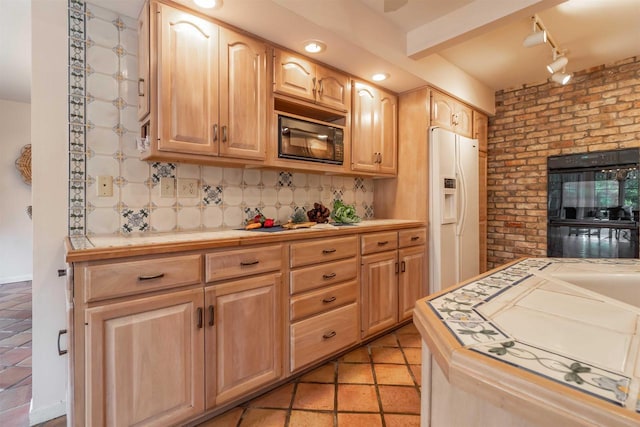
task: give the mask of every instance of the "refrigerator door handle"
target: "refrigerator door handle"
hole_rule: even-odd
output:
[[[459,141],[456,141],[456,174],[458,183],[457,196],[458,201],[457,205],[458,209],[457,213],[456,232],[456,236],[461,236],[466,220],[467,187],[463,168],[460,163],[460,145]]]

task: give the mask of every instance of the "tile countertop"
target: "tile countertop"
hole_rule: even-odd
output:
[[[389,219],[378,219],[374,220],[365,220],[351,225],[339,226],[334,226],[330,224],[319,224],[310,228],[305,228],[293,230],[284,230],[276,232],[250,231],[239,229],[216,229],[200,231],[189,231],[166,233],[152,233],[125,235],[72,236],[67,239],[67,247],[66,262],[72,262],[123,257],[128,256],[166,253],[176,251],[206,249],[220,247],[228,247],[321,237],[337,237],[356,233],[382,231],[393,229],[402,229],[426,226],[422,222],[411,220]]]
[[[414,313],[414,321],[435,360],[451,384],[526,417],[536,416],[537,411],[552,412],[562,425],[590,425],[625,426],[640,425],[640,259],[587,259],[527,258],[512,263],[418,301]]]

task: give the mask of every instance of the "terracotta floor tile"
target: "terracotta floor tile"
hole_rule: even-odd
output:
[[[340,427],[382,427],[382,420],[380,414],[371,414],[349,413],[338,413],[337,417],[338,421],[337,426]]]
[[[326,364],[319,367],[305,375],[300,378],[300,382],[309,382],[330,383],[334,383],[336,374],[336,362],[330,362]]]
[[[411,370],[418,385],[423,385],[421,384],[422,376],[421,378],[422,372],[421,365],[409,365],[410,370]]]
[[[366,385],[340,384],[338,387],[338,392],[337,407],[338,411],[347,412],[379,412],[380,409],[375,385]]]
[[[322,412],[306,411],[292,410],[289,423],[289,427],[334,427],[334,414],[329,412]]]
[[[5,389],[23,380],[31,375],[31,368],[21,367],[8,367],[0,372],[0,389]]]
[[[410,376],[407,365],[376,364],[374,367],[376,378],[376,382],[379,384],[402,385],[414,385],[413,379]]]
[[[364,384],[374,384],[372,368],[370,364],[358,364],[340,363],[338,366],[338,383]]]
[[[20,320],[12,319],[0,319],[0,331],[4,331],[6,330],[4,329],[13,324],[20,322]],[[0,309],[2,309],[1,303],[0,305]]]
[[[375,363],[406,364],[405,359],[400,348],[380,347],[371,347],[371,353],[374,364]]]
[[[45,422],[44,423],[39,425],[38,427],[66,427],[67,423],[66,416],[62,416]]]
[[[16,366],[27,367],[32,367],[32,360],[31,356],[30,356],[17,363]],[[15,350],[21,350],[24,348],[18,348]]]
[[[7,326],[2,329],[3,331],[7,331],[11,332],[16,333],[27,331],[31,332],[30,330],[32,327],[32,322],[27,320],[19,320]]]
[[[29,426],[29,414],[30,402],[21,406],[15,407],[6,411],[0,413],[0,425],[3,427],[22,427]]]
[[[370,359],[368,350],[366,346],[362,346],[350,352],[339,358],[339,362],[354,363],[370,363]]]
[[[25,404],[30,403],[31,397],[31,385],[25,385],[20,387],[13,387],[9,389],[5,390],[0,393],[0,412],[5,411],[14,407],[20,406]]]
[[[421,348],[421,344],[422,340],[420,335],[416,333],[417,334],[397,334],[398,341],[403,348],[411,347],[412,348]]]
[[[31,385],[32,383],[32,377],[30,374],[29,376],[14,385],[13,387],[17,387],[25,385]]]
[[[24,319],[31,318],[31,311],[29,310],[18,310],[2,309],[4,310],[0,310],[0,318],[7,319]]]
[[[420,414],[420,397],[418,391],[413,387],[409,387],[386,385],[379,386],[379,391],[383,409],[385,413]]]
[[[214,418],[199,425],[199,427],[236,427],[243,413],[244,409],[239,407],[230,410]]]
[[[385,414],[384,416],[386,427],[420,427],[420,415],[411,415],[389,414]]]
[[[403,350],[408,363],[416,365],[417,364],[421,364],[421,348],[405,348]]]
[[[293,383],[288,383],[266,394],[256,398],[247,403],[249,407],[274,408],[278,408],[289,409],[293,395],[294,385]]]
[[[31,332],[22,332],[0,340],[0,347],[18,347],[23,346],[27,343],[31,341]]]
[[[334,410],[335,385],[331,384],[298,383],[293,404],[293,409],[329,410]]]
[[[283,410],[269,409],[258,409],[248,408],[244,414],[239,427],[285,427],[287,411]]]
[[[405,334],[419,334],[419,332],[413,323],[410,323],[395,331],[395,333],[400,335]]]
[[[398,347],[399,345],[395,336],[392,332],[390,334],[383,336],[372,342],[368,344],[370,348],[377,347]]]
[[[30,359],[31,353],[31,348],[14,348],[0,355],[0,366],[4,366],[3,367],[15,365],[28,358]]]

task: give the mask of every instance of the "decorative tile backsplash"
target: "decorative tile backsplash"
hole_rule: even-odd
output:
[[[70,139],[70,204],[69,235],[120,234],[227,228],[236,228],[258,212],[285,223],[295,211],[312,209],[314,202],[320,202],[331,209],[334,200],[339,199],[348,204],[355,204],[358,215],[364,218],[373,218],[373,179],[342,177],[258,169],[227,168],[176,163],[141,162],[135,139],[138,134],[137,109],[137,19],[120,15],[91,3],[69,0],[70,29],[69,37],[70,51],[69,107]],[[160,179],[164,177],[197,179],[198,183],[198,197],[160,197]],[[112,197],[97,197],[97,177],[102,175],[113,176],[114,192]]]

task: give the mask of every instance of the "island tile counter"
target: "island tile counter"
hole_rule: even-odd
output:
[[[418,301],[414,311],[414,322],[423,336],[423,361],[422,426],[443,426],[639,426],[640,420],[640,259],[588,259],[526,258],[512,263]]]

